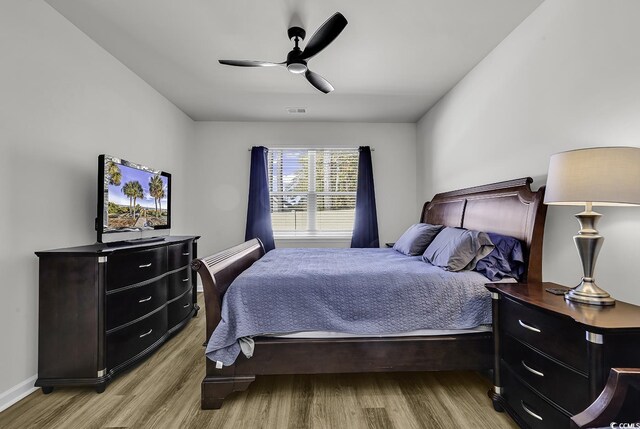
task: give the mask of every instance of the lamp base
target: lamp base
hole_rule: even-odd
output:
[[[565,294],[565,299],[569,301],[600,306],[610,306],[615,304],[615,299],[610,296],[607,292],[601,289],[591,280],[583,279],[581,283],[576,288],[571,290]]]
[[[577,249],[581,260],[583,271],[583,275],[581,283],[575,288],[571,290],[565,295],[565,299],[571,301],[586,304],[602,306],[609,306],[615,304],[615,300],[605,291],[597,286],[593,276],[596,260],[604,239],[598,232],[596,228],[596,223],[602,215],[592,210],[592,203],[587,203],[584,211],[575,215],[579,222],[581,227],[577,235],[573,237]]]

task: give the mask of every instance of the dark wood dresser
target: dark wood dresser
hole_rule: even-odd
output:
[[[86,385],[94,386],[99,393],[105,390],[106,384],[113,376],[138,362],[153,352],[197,314],[196,293],[196,277],[191,274],[190,263],[197,255],[197,236],[170,236],[159,242],[111,247],[100,243],[84,246],[36,252],[39,259],[39,310],[38,377],[35,386],[42,387],[43,393],[50,393],[55,386]]]
[[[587,408],[596,398],[604,387],[611,367],[640,367],[640,307],[619,301],[613,307],[601,307],[567,302],[562,295],[553,295],[544,289],[563,287],[553,283],[534,283],[530,284],[490,284],[486,286],[492,292],[495,358],[494,387],[489,393],[497,411],[506,410],[522,428],[569,428],[569,418]]]

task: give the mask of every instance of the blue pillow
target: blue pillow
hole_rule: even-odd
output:
[[[406,255],[413,256],[421,255],[443,227],[442,225],[434,225],[423,223],[419,223],[411,226],[407,230],[394,244],[393,249]]]
[[[495,246],[493,251],[483,258],[478,261],[475,270],[483,275],[492,281],[496,281],[501,280],[506,277],[511,277],[517,280],[521,279],[525,269],[524,260],[524,255],[521,241],[513,237],[503,235],[494,233],[488,233],[489,238]]]

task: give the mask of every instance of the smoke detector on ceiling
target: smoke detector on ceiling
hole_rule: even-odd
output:
[[[285,110],[290,114],[305,114],[307,110],[305,109],[307,108],[299,107],[289,107]]]

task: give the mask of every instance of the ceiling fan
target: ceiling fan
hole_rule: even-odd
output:
[[[288,37],[295,43],[295,47],[288,53],[286,61],[279,63],[260,61],[238,60],[219,60],[220,64],[233,66],[246,67],[261,67],[282,66],[287,68],[291,73],[300,74],[304,74],[307,79],[315,88],[324,93],[328,93],[334,90],[333,86],[325,79],[320,75],[309,70],[306,62],[325,48],[341,33],[348,23],[345,17],[341,13],[337,12],[326,21],[322,25],[312,36],[306,45],[304,51],[298,47],[299,41],[304,40],[306,33],[303,28],[295,26],[288,29]]]

